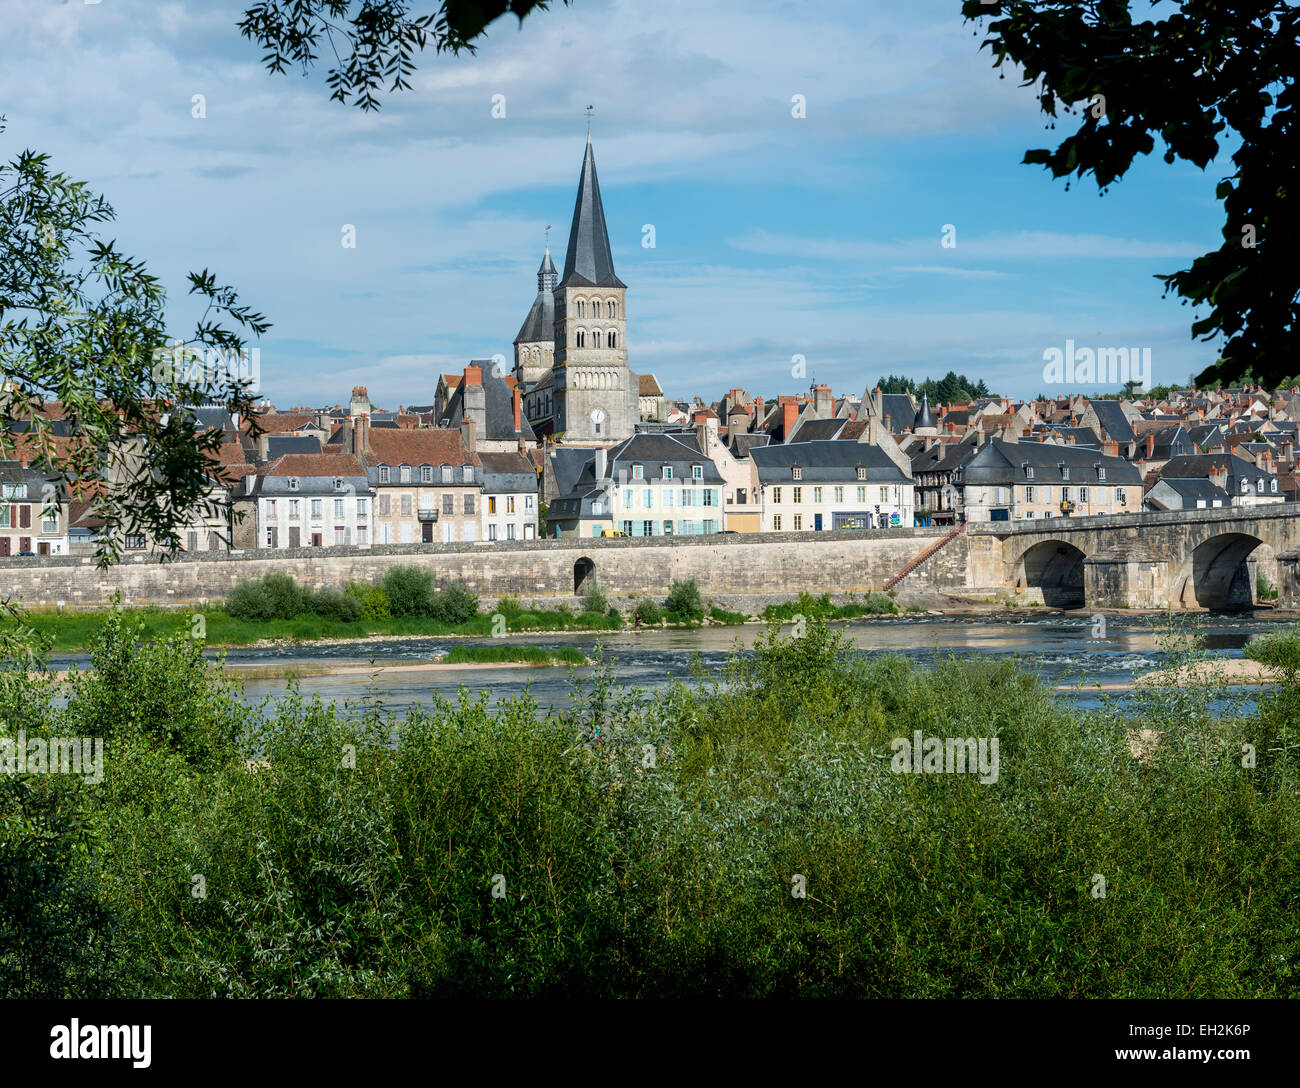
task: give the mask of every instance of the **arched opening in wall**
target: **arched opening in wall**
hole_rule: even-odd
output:
[[[1206,540],[1194,550],[1192,558],[1192,584],[1196,602],[1200,607],[1213,611],[1249,609],[1253,603],[1253,589],[1246,560],[1262,542],[1251,534],[1225,533]]]
[[[582,592],[584,585],[589,579],[594,580],[595,565],[591,559],[585,556],[578,559],[574,565],[574,594],[579,596]]]
[[[1050,540],[1035,544],[1021,556],[1016,574],[1016,587],[1040,588],[1045,604],[1050,607],[1070,609],[1083,607],[1085,603],[1084,576],[1084,553],[1078,548],[1062,541]]]

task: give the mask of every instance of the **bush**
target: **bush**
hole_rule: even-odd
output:
[[[584,611],[606,613],[610,606],[607,596],[598,583],[591,583],[584,593]]]
[[[306,608],[311,613],[331,620],[348,623],[356,622],[362,618],[363,604],[356,596],[328,587],[307,595]]]
[[[663,619],[663,611],[654,600],[647,598],[635,603],[634,619],[639,617],[643,625],[659,625]]]
[[[434,583],[432,573],[410,565],[398,565],[388,569],[380,582],[388,598],[391,615],[401,617],[430,616],[434,594]]]
[[[292,619],[305,612],[305,592],[290,575],[281,573],[269,573],[263,577],[263,586],[273,618]]]
[[[367,586],[359,583],[348,583],[345,592],[360,603],[362,620],[381,621],[391,618],[391,612],[389,598],[382,585]]]
[[[464,624],[477,615],[479,610],[478,598],[459,582],[452,582],[445,586],[430,603],[431,615],[441,622],[454,625]]]
[[[227,614],[238,620],[254,622],[264,622],[273,618],[273,612],[262,581],[253,579],[240,580],[228,595],[225,606]]]
[[[665,609],[670,616],[681,621],[697,621],[704,616],[705,611],[696,580],[692,578],[673,582],[665,604]]]

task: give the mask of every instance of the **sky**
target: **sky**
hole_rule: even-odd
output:
[[[247,0],[172,3],[153,0],[0,0],[7,55],[0,72],[0,160],[32,147],[109,199],[118,217],[105,233],[163,280],[176,329],[194,325],[185,273],[207,267],[273,323],[259,347],[261,393],[281,407],[345,403],[356,384],[381,408],[431,404],[439,372],[459,372],[471,358],[506,356],[535,295],[546,230],[562,267],[591,106],[593,144],[617,273],[627,285],[627,342],[632,370],[656,375],[669,398],[715,400],[734,386],[769,397],[822,384],[857,395],[887,374],[938,378],[952,369],[1012,397],[1118,387],[1045,384],[1045,352],[1076,346],[1150,348],[1152,384],[1180,383],[1214,361],[1216,345],[1191,339],[1192,315],[1155,280],[1219,244],[1215,183],[1230,170],[1222,158],[1205,170],[1148,156],[1102,198],[1091,179],[1070,185],[1020,161],[1026,149],[1055,145],[1067,130],[1047,131],[1031,90],[998,75],[956,0],[745,2],[729,0],[579,0],[527,18],[497,20],[475,56],[423,55],[411,90],[385,97],[377,115],[329,101],[324,73],[272,75],[235,27]]]

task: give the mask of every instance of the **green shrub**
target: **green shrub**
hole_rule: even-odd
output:
[[[1293,629],[1285,632],[1276,632],[1252,638],[1243,649],[1243,656],[1292,675],[1300,673],[1300,631]]]
[[[330,620],[347,623],[356,622],[362,618],[363,610],[362,602],[355,596],[330,587],[306,594],[306,611]]]
[[[593,582],[588,585],[584,592],[584,612],[606,613],[610,606],[607,596],[599,584]]]
[[[234,619],[253,622],[265,622],[275,617],[262,580],[246,579],[238,582],[227,597],[225,605],[226,612]]]
[[[634,618],[639,616],[643,625],[659,625],[663,619],[663,611],[654,599],[644,598],[635,603]]]
[[[431,602],[430,615],[441,622],[453,625],[464,624],[478,614],[479,609],[478,598],[460,582],[451,582],[442,589]]]
[[[263,579],[263,586],[273,618],[291,620],[305,611],[305,592],[290,575],[282,573],[267,573]]]
[[[380,584],[388,597],[391,614],[397,617],[417,617],[430,615],[434,593],[434,580],[431,572],[409,565],[397,565],[389,568],[384,574]]]
[[[518,598],[511,596],[501,596],[497,602],[497,611],[508,617],[520,613],[522,610],[520,602]]]
[[[706,614],[696,579],[690,578],[685,580],[677,580],[672,583],[665,605],[665,611],[680,621],[695,621],[700,619]]]
[[[382,585],[369,586],[353,582],[346,586],[345,592],[361,604],[361,619],[371,621],[381,621],[389,619],[392,615],[388,596]]]

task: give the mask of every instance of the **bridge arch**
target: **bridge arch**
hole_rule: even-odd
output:
[[[1085,603],[1084,566],[1085,553],[1073,544],[1057,539],[1049,539],[1033,544],[1020,555],[1015,564],[1013,577],[1015,588],[1036,588],[1041,590],[1045,604],[1051,607],[1070,609],[1083,607]]]
[[[1229,532],[1211,536],[1196,547],[1182,574],[1180,587],[1176,587],[1176,603],[1188,606],[1194,604],[1213,611],[1222,611],[1250,608],[1253,603],[1253,592],[1246,560],[1263,542],[1260,538],[1247,533]]]
[[[590,580],[594,582],[595,566],[594,561],[586,556],[582,556],[575,562],[573,570],[574,594],[581,595],[584,585]]]

